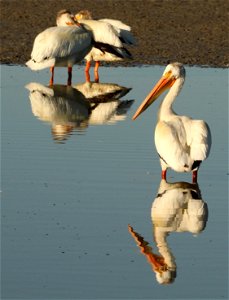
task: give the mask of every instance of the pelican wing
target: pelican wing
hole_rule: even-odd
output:
[[[58,57],[62,58],[73,55],[82,51],[90,45],[91,41],[91,33],[86,31],[84,28],[78,27],[50,27],[41,33],[36,37],[31,55],[32,59],[37,62],[41,62],[45,60],[53,59]]]
[[[86,28],[90,29],[93,33],[94,39],[96,42],[100,42],[106,44],[117,47],[123,47],[122,43],[116,31],[111,24],[109,24],[105,22],[94,20],[80,20],[79,22],[86,25]]]
[[[187,143],[186,133],[181,121],[180,123],[160,121],[157,125],[155,131],[155,143],[158,153],[163,161],[173,169],[179,172],[184,172],[187,168],[187,170],[191,168],[192,162],[190,156],[190,149]]]
[[[110,24],[120,30],[122,29],[124,30],[131,31],[131,27],[128,25],[127,25],[124,23],[118,20],[103,18],[105,19],[100,19],[99,21],[105,22]]]
[[[118,20],[110,19],[100,19],[100,21],[111,24],[117,32],[119,36],[122,40],[124,43],[132,45],[136,44],[135,38],[131,32],[131,27],[122,22]]]
[[[204,121],[200,120],[191,120],[190,129],[190,131],[188,143],[190,146],[190,155],[193,160],[198,160],[202,161],[202,160],[206,159],[210,151],[211,143],[211,137],[210,130],[208,126]]]

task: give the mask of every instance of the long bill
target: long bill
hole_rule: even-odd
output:
[[[167,72],[167,73],[163,75],[150,92],[142,103],[137,110],[132,118],[132,120],[134,120],[144,111],[162,94],[165,90],[169,88],[174,84],[175,80],[176,79],[172,76],[171,72]]]

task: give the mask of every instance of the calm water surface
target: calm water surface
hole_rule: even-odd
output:
[[[1,211],[2,245],[1,249],[2,267],[2,299],[228,299],[228,94],[228,74],[226,69],[186,68],[187,74],[186,83],[174,106],[177,113],[206,120],[211,129],[213,142],[210,158],[202,164],[199,174],[198,186],[191,185],[191,175],[168,171],[168,182],[161,182],[159,161],[154,147],[153,136],[159,100],[135,122],[131,121],[131,117],[140,103],[163,72],[164,67],[118,68],[100,68],[100,84],[85,85],[83,67],[74,67],[73,88],[65,88],[66,72],[63,68],[56,71],[56,85],[52,89],[48,87],[49,74],[46,70],[35,73],[24,67],[1,66],[2,160],[2,198]],[[164,280],[171,284],[160,284]],[[167,279],[162,279],[162,272]]]

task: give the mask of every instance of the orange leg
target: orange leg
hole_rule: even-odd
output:
[[[91,65],[90,61],[88,61],[86,62],[85,73],[86,81],[89,82],[90,82],[90,73],[89,72]]]
[[[98,84],[99,80],[99,75],[98,71],[100,64],[100,63],[101,62],[97,61],[96,60],[94,70],[95,82],[97,82]]]
[[[197,170],[195,170],[194,172],[193,170],[192,177],[192,183],[197,183]]]
[[[166,176],[167,170],[162,170],[161,174],[161,178],[165,180],[166,180]]]
[[[68,68],[68,78],[67,85],[71,86],[72,80],[72,68],[70,65]]]
[[[91,65],[90,61],[87,61],[86,63],[85,72],[89,72]]]
[[[54,81],[54,66],[50,67],[51,76],[50,80],[49,85],[52,86]]]

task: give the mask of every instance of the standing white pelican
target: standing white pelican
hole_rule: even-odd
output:
[[[123,43],[131,45],[135,44],[135,40],[131,32],[131,27],[125,24],[120,21],[111,19],[104,19],[96,20],[92,19],[91,13],[87,10],[83,10],[75,15],[75,20],[80,23],[88,25],[93,31],[95,39],[95,41],[99,42],[106,43],[112,46],[113,52],[102,51],[94,47],[91,50],[85,57],[86,63],[85,72],[87,77],[90,81],[89,71],[91,66],[91,61],[95,61],[95,66],[94,71],[95,81],[98,82],[99,80],[98,68],[99,70],[100,61],[119,61],[125,58],[131,59],[132,57],[131,53],[125,48],[124,49]]]
[[[175,113],[172,108],[172,105],[176,97],[180,91],[185,81],[185,69],[181,63],[176,62],[168,65],[165,70],[161,78],[137,110],[132,119],[136,119],[147,107],[155,101],[162,92],[169,88],[171,88],[161,104],[158,115],[158,120],[155,131],[155,143],[158,154],[159,154],[162,171],[162,179],[166,179],[166,173],[168,167],[178,172],[193,172],[192,178],[193,182],[197,182],[197,172],[201,162],[208,157],[211,145],[211,136],[209,126],[202,120],[194,120],[186,116],[180,116]]]
[[[63,67],[68,67],[68,85],[71,85],[72,71],[72,66],[83,59],[87,53],[91,50],[93,42],[93,36],[92,31],[88,30],[78,23],[74,21],[74,17],[70,13],[69,11],[63,10],[57,14],[57,23],[58,27],[51,27],[38,34],[34,41],[33,48],[31,55],[31,59],[25,63],[26,65],[33,70],[38,70],[50,67],[51,73],[50,85],[53,85],[54,77],[54,66]],[[72,26],[66,26],[68,25],[74,25]]]

